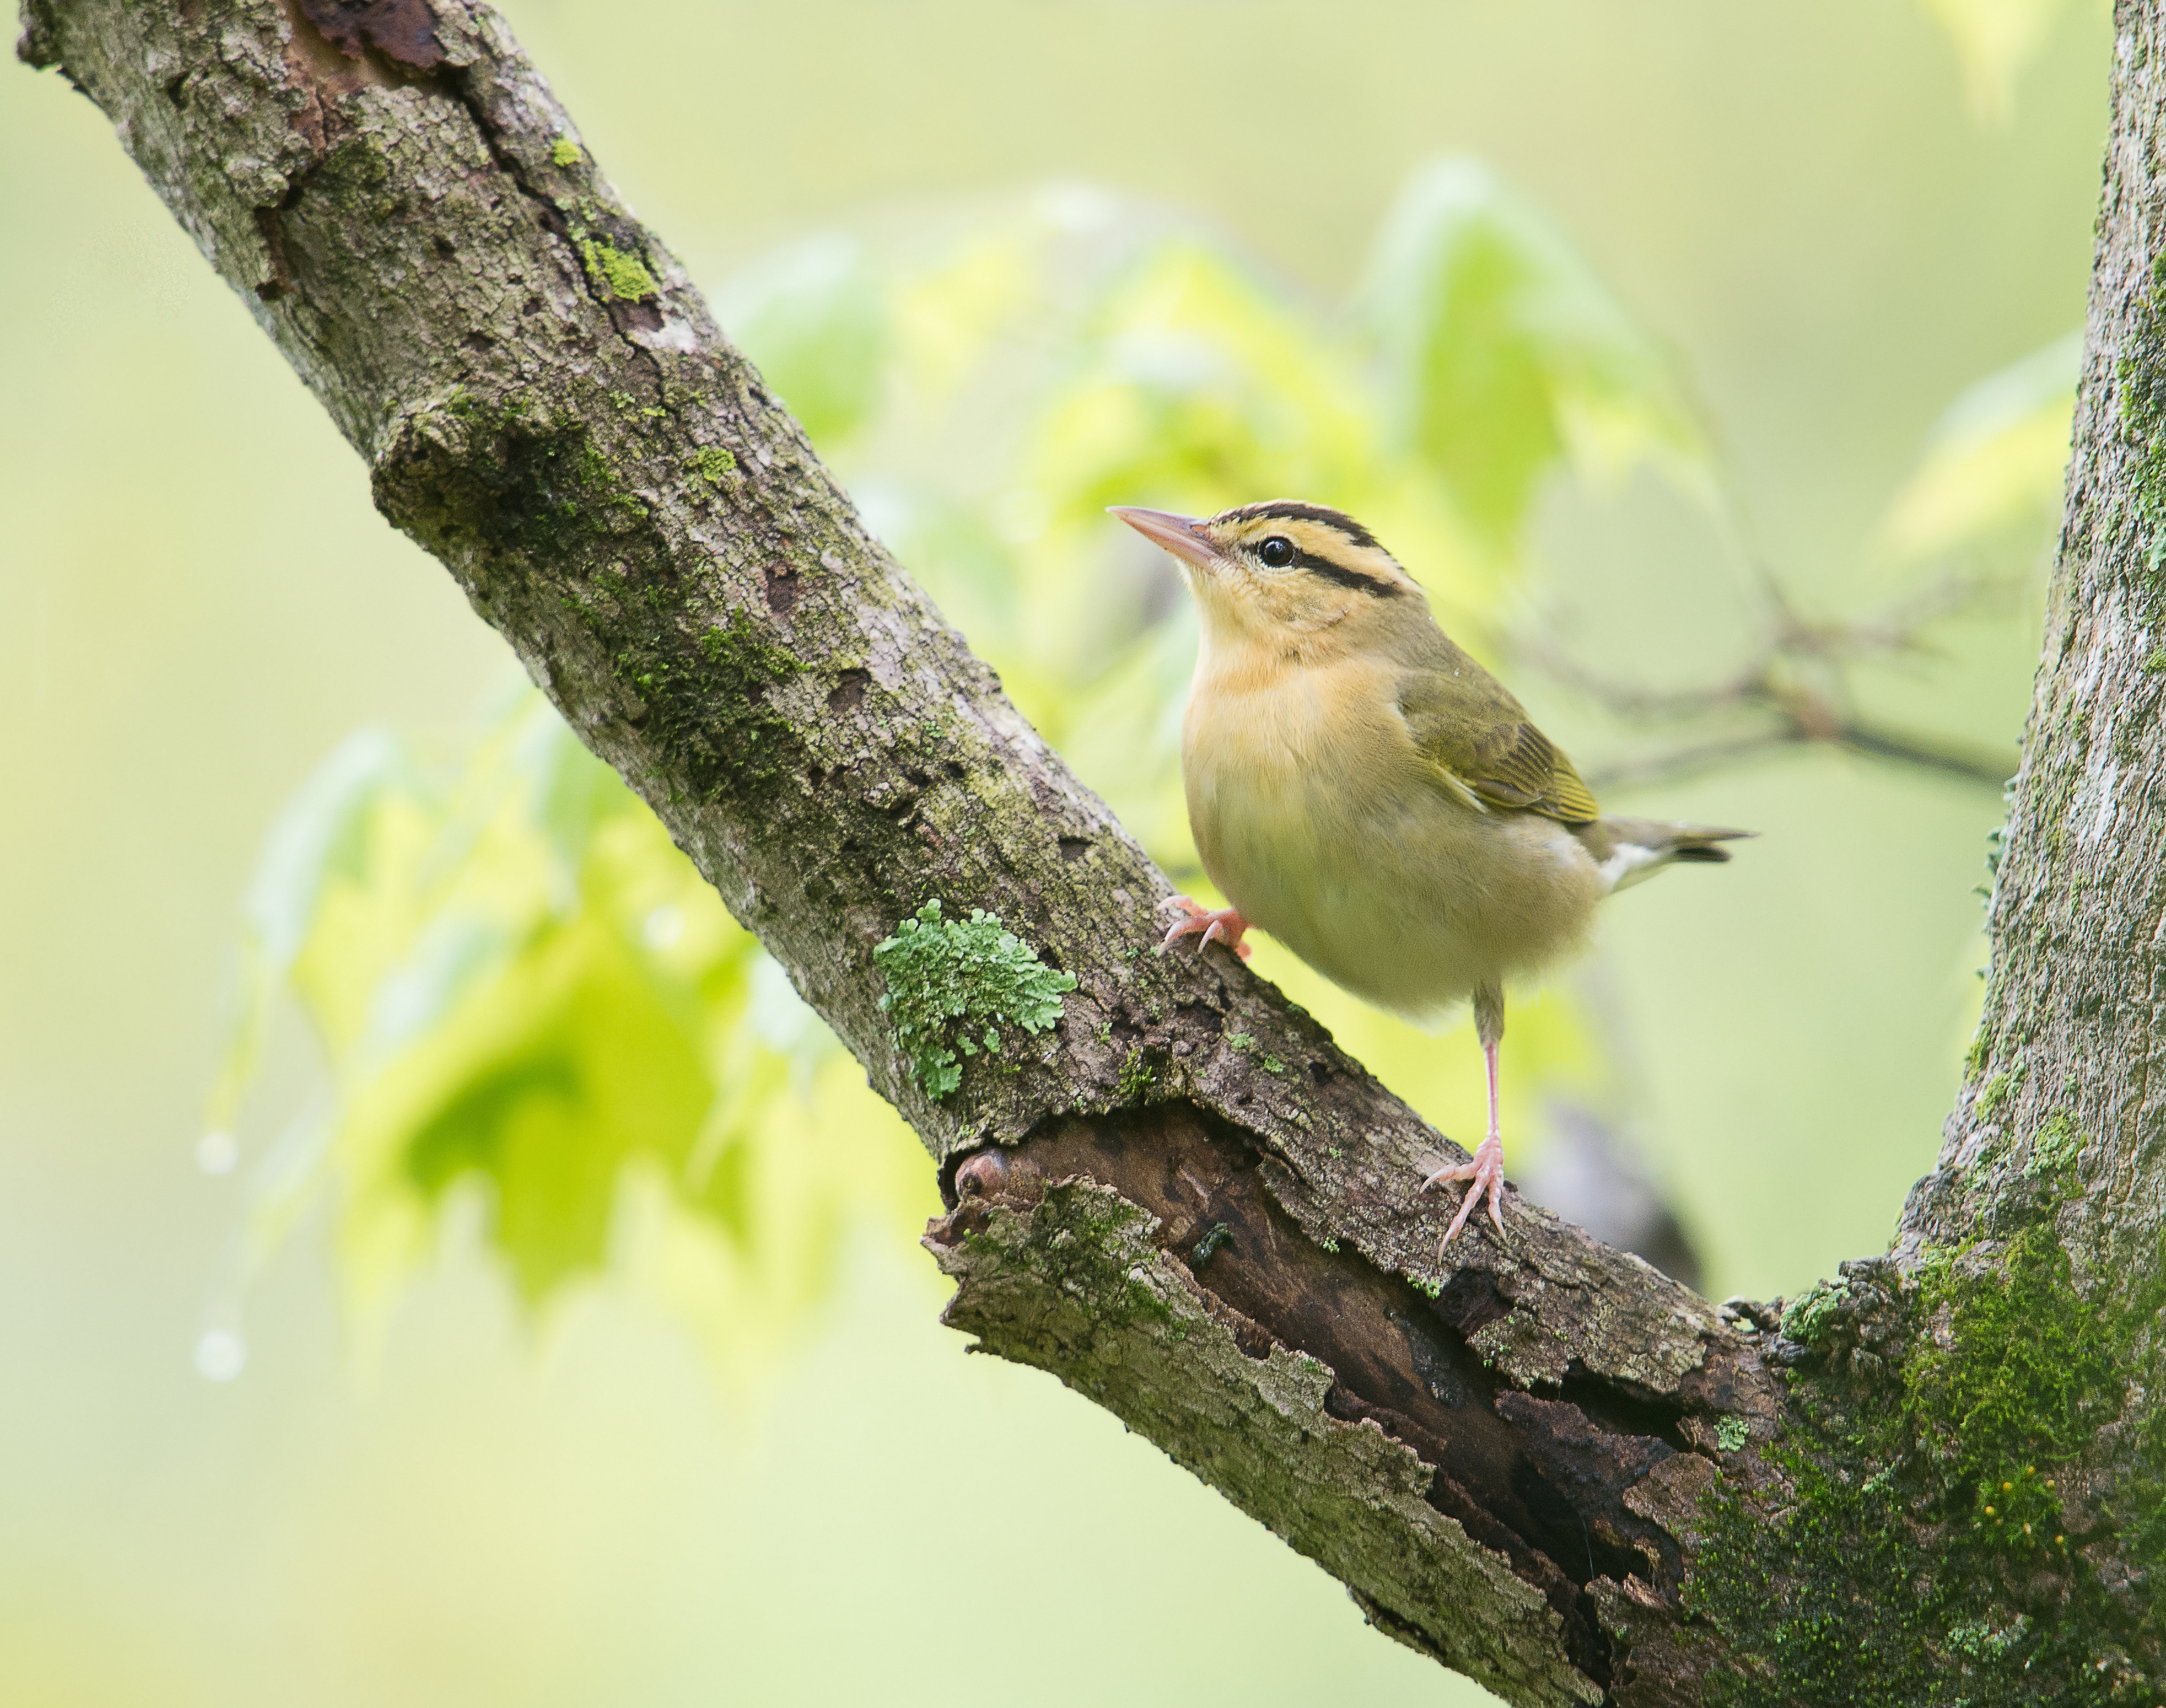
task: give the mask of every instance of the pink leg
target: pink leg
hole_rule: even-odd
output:
[[[1502,990],[1485,986],[1475,993],[1475,1014],[1486,1065],[1488,1100],[1488,1131],[1469,1163],[1439,1169],[1424,1182],[1423,1189],[1446,1182],[1467,1181],[1468,1187],[1455,1218],[1440,1245],[1439,1259],[1477,1205],[1486,1200],[1489,1217],[1500,1236],[1503,1232],[1500,1207],[1504,1180],[1499,1113],[1499,1053],[1503,1018]]]
[[[1244,961],[1250,958],[1253,948],[1242,940],[1249,923],[1234,908],[1208,910],[1188,896],[1172,896],[1160,904],[1161,907],[1178,908],[1185,916],[1168,930],[1160,947],[1162,953],[1185,935],[1202,933],[1197,952],[1213,940],[1223,941]]]

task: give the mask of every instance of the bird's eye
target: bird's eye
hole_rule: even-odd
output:
[[[1274,568],[1288,567],[1294,560],[1297,553],[1292,542],[1283,536],[1271,536],[1264,540],[1257,548],[1258,556],[1263,563]]]

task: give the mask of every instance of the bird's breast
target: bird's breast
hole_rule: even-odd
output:
[[[1191,827],[1205,870],[1240,912],[1335,982],[1379,1004],[1413,1013],[1434,1011],[1465,997],[1474,986],[1531,969],[1579,941],[1604,885],[1587,852],[1563,826],[1531,814],[1479,812],[1450,797],[1433,779],[1397,707],[1395,674],[1358,658],[1322,669],[1251,656],[1203,662],[1184,719],[1183,770]]]

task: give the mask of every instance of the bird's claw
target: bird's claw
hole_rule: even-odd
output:
[[[1160,909],[1178,909],[1183,915],[1166,933],[1160,946],[1160,954],[1170,949],[1183,936],[1201,933],[1197,953],[1213,941],[1223,942],[1244,961],[1249,960],[1253,949],[1242,939],[1249,924],[1235,908],[1208,909],[1186,895],[1165,898],[1159,905]]]
[[[1489,1217],[1500,1237],[1504,1231],[1501,1218],[1501,1195],[1505,1184],[1501,1140],[1493,1134],[1485,1139],[1468,1163],[1440,1168],[1424,1181],[1422,1191],[1446,1182],[1467,1181],[1468,1187],[1455,1218],[1439,1245],[1439,1262],[1453,1238],[1460,1232],[1477,1204],[1486,1200]]]

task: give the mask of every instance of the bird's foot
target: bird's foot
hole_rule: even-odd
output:
[[[1502,1192],[1505,1184],[1501,1139],[1493,1133],[1483,1140],[1468,1163],[1440,1168],[1424,1182],[1422,1190],[1448,1182],[1467,1181],[1467,1188],[1456,1215],[1440,1243],[1439,1259],[1477,1205],[1486,1199],[1488,1214],[1499,1235],[1504,1233],[1500,1208]]]
[[[1178,909],[1185,917],[1173,923],[1161,941],[1160,952],[1171,948],[1182,936],[1202,933],[1197,952],[1213,940],[1223,941],[1244,961],[1249,960],[1253,947],[1242,940],[1249,924],[1235,908],[1208,909],[1188,896],[1175,896],[1160,903],[1161,908]]]

